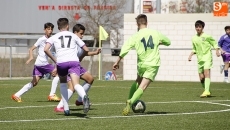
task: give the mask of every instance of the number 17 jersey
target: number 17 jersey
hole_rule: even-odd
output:
[[[73,33],[68,31],[62,31],[58,33],[49,38],[46,42],[50,44],[55,47],[56,53],[57,63],[60,63],[72,61],[78,61],[79,63],[79,59],[77,55],[78,51],[77,47],[83,47],[85,44],[82,40]]]
[[[123,57],[128,53],[129,49],[130,50],[133,48],[135,48],[137,53],[138,63],[137,62],[139,68],[141,65],[142,67],[147,66],[160,66],[160,61],[159,46],[160,44],[168,46],[170,45],[170,41],[169,38],[168,38],[159,32],[158,31],[146,28],[142,28],[144,29],[141,29],[129,38],[124,44],[121,49],[120,55],[118,56]]]

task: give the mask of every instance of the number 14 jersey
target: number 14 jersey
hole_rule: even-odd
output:
[[[142,28],[144,29],[141,29],[129,38],[124,44],[121,49],[120,55],[118,56],[123,57],[133,48],[135,48],[137,53],[138,63],[137,63],[139,67],[142,66],[160,66],[160,61],[159,46],[160,44],[168,46],[170,45],[170,41],[169,38],[168,38],[159,32],[158,31],[146,28]]]
[[[85,44],[80,38],[73,33],[68,31],[62,31],[58,33],[49,38],[46,42],[50,44],[55,47],[56,53],[57,63],[61,63],[71,61],[79,61],[79,59],[77,55],[78,51],[77,47],[83,47]]]

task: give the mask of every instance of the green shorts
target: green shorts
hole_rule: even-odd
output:
[[[198,73],[203,73],[205,69],[211,69],[213,64],[213,62],[211,61],[200,61],[198,64]]]
[[[158,72],[159,66],[153,66],[151,67],[138,67],[138,74],[141,78],[142,77],[152,80],[150,81],[154,81],[154,80]]]

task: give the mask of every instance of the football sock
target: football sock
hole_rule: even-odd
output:
[[[202,84],[202,88],[205,88],[205,83],[200,83]]]
[[[83,99],[86,94],[86,93],[83,87],[79,84],[78,84],[74,86],[75,91],[77,92],[79,96]]]
[[[68,96],[67,83],[60,83],[60,88],[62,100],[64,106],[64,110],[69,110],[68,100]]]
[[[82,86],[85,91],[86,95],[91,87],[91,84],[89,84],[85,82],[84,82]],[[79,95],[77,100],[80,102],[82,102],[82,99]]]
[[[228,79],[228,70],[224,70],[224,74],[225,78],[227,77]]]
[[[69,89],[67,89],[68,93],[68,101],[70,99],[73,94],[73,93],[74,92]],[[64,106],[63,103],[63,101],[62,98],[57,106],[57,108],[60,108]]]
[[[200,81],[200,82],[202,86],[202,88],[205,88],[205,79],[201,80]]]
[[[129,92],[129,96],[128,99],[131,99],[133,95],[138,88],[139,86],[137,82],[134,82],[131,87]]]
[[[205,78],[205,90],[206,92],[210,92],[210,78]]]
[[[142,97],[143,91],[141,88],[138,88],[135,92],[130,100],[131,105],[132,104],[139,99],[140,99],[141,95]]]
[[[23,88],[21,88],[16,94],[15,92],[15,96],[19,97],[25,93],[26,92],[33,87],[32,83],[31,82],[23,86]]]
[[[53,96],[55,94],[57,86],[58,86],[59,78],[57,75],[56,77],[54,77],[53,81],[52,79],[52,84],[50,94],[49,96]]]

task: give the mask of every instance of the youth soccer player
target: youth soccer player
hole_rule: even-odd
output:
[[[119,56],[117,60],[114,64],[113,66],[113,70],[115,70],[119,68],[119,64],[122,58],[133,48],[135,48],[137,53],[138,58],[137,65],[137,70],[138,72],[136,81],[133,83],[130,89],[128,100],[126,102],[126,106],[123,110],[122,114],[126,116],[129,113],[131,105],[137,101],[142,95],[144,91],[155,78],[156,74],[157,75],[160,64],[159,44],[160,45],[164,45],[168,46],[171,44],[169,38],[168,38],[159,32],[155,30],[149,29],[147,27],[147,16],[143,14],[141,14],[137,16],[136,20],[138,28],[139,31],[129,38],[124,44],[121,49],[120,55]]]
[[[29,64],[33,59],[33,50],[37,48],[38,48],[38,55],[35,62],[33,72],[33,78],[31,82],[23,86],[19,91],[14,94],[13,94],[11,98],[17,102],[22,102],[21,97],[21,96],[32,88],[36,86],[41,78],[46,74],[49,73],[53,75],[51,76],[55,76],[52,82],[51,90],[49,95],[48,98],[49,101],[60,101],[60,98],[55,94],[56,90],[59,80],[59,78],[56,73],[56,69],[53,65],[48,62],[48,58],[44,52],[44,48],[46,43],[46,41],[52,34],[54,26],[52,23],[45,23],[44,26],[45,35],[38,39],[36,43],[29,49],[29,58],[26,63],[27,64]]]
[[[80,78],[84,80],[85,81],[82,86],[87,94],[89,90],[90,89],[92,84],[93,84],[94,79],[92,75],[88,72],[87,73],[86,69],[81,66],[80,69]],[[85,27],[84,26],[80,24],[76,24],[73,28],[73,33],[77,35],[80,39],[82,39],[85,31]],[[72,85],[70,77],[68,75],[67,80],[69,89],[68,90],[68,99],[70,99],[74,91],[75,91],[73,85]],[[56,112],[62,112],[64,111],[63,106],[63,104],[62,99],[54,110]],[[81,57],[80,62],[84,57],[85,55],[83,50],[79,47],[78,48],[78,57]],[[88,52],[87,56],[88,55],[90,56],[99,54],[101,51],[101,49],[97,49],[96,51],[92,52]],[[77,105],[75,106],[83,105],[82,99],[79,95],[75,103]]]
[[[211,96],[210,89],[210,69],[212,68],[213,62],[212,51],[212,47],[216,49],[216,54],[218,57],[220,56],[219,49],[217,42],[215,41],[213,37],[203,32],[204,26],[205,28],[205,24],[203,21],[199,20],[195,22],[195,29],[197,33],[196,35],[192,37],[192,41],[193,49],[191,53],[188,58],[188,62],[189,60],[190,62],[192,57],[195,53],[197,56],[198,72],[201,84],[204,89],[203,93],[200,96],[201,98]]]
[[[67,117],[70,114],[68,102],[67,80],[67,78],[68,74],[69,75],[72,83],[76,92],[80,95],[83,100],[83,112],[86,113],[89,111],[89,99],[85,91],[81,85],[79,84],[80,74],[80,68],[79,57],[75,54],[77,54],[77,46],[81,47],[85,52],[89,51],[84,42],[78,37],[73,33],[68,31],[69,29],[69,22],[67,18],[59,18],[57,22],[58,28],[60,32],[47,39],[47,43],[44,50],[47,55],[56,63],[57,67],[57,72],[59,76],[60,80],[60,86],[61,94],[64,106],[64,113]],[[56,59],[53,57],[49,49],[52,46],[54,46],[56,51]]]
[[[230,26],[226,26],[225,29],[226,34],[225,34],[222,36],[221,37],[218,42],[219,48],[220,46],[221,55],[223,59],[224,64],[224,68],[222,65],[220,66],[221,70],[221,74],[222,73],[224,69],[224,82],[229,83],[228,75],[228,71],[230,58]]]

